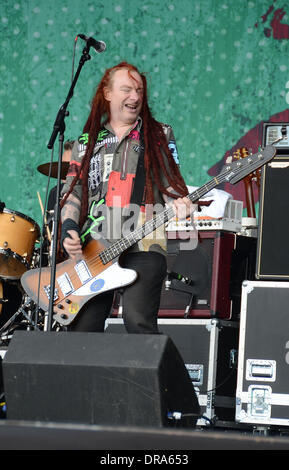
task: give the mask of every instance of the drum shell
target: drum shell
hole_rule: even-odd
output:
[[[5,208],[0,214],[0,277],[6,279],[19,279],[23,273],[29,269],[30,267],[33,255],[35,244],[40,235],[40,230],[38,225],[30,218],[18,212],[9,210]]]

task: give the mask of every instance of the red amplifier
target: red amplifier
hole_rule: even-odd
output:
[[[192,318],[205,318],[238,319],[240,314],[242,281],[254,279],[255,269],[257,240],[253,237],[241,236],[235,233],[223,231],[198,231],[198,241],[194,249],[185,249],[186,242],[191,247],[191,240],[178,239],[177,232],[174,239],[168,239],[168,254],[167,258],[168,268],[168,275],[163,286],[159,313],[159,317]]]

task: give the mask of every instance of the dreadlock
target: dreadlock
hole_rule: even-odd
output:
[[[106,70],[98,86],[92,101],[90,113],[82,131],[88,134],[88,140],[86,150],[80,167],[78,173],[75,177],[68,192],[62,201],[61,205],[62,207],[80,177],[82,178],[82,198],[79,224],[81,228],[87,218],[88,204],[88,176],[90,160],[95,146],[98,135],[105,121],[110,119],[110,110],[109,103],[104,96],[104,90],[111,87],[114,73],[118,70],[123,69],[127,70],[130,78],[134,79],[132,72],[136,72],[141,76],[143,84],[143,103],[140,115],[143,121],[143,130],[145,151],[144,158],[146,173],[146,204],[154,204],[153,185],[155,183],[161,192],[173,198],[182,197],[188,194],[187,188],[182,176],[168,146],[162,124],[155,120],[153,117],[148,104],[147,89],[147,83],[145,75],[140,73],[136,67],[126,62],[122,62],[119,64]],[[164,174],[170,186],[175,190],[177,194],[169,192],[163,185],[161,179],[161,173]],[[164,155],[167,156],[168,166],[165,164]]]

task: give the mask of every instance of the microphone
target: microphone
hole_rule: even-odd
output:
[[[90,47],[90,46],[94,48],[96,52],[100,53],[106,50],[106,44],[102,41],[98,41],[93,38],[82,34],[78,34],[76,38],[77,39],[78,37],[86,41],[88,47]]]
[[[178,273],[172,271],[167,273],[167,279],[165,282],[165,290],[169,290],[171,285],[171,280],[174,279],[175,279],[182,282],[187,285],[193,285],[193,280]]]

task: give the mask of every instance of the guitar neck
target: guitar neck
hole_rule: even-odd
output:
[[[173,208],[169,207],[145,223],[140,227],[131,232],[125,237],[115,242],[107,248],[99,255],[103,263],[106,264],[122,254],[126,250],[138,242],[151,233],[157,228],[164,224],[172,218],[174,217],[175,213]],[[186,197],[193,203],[199,199],[215,187],[221,182],[215,178],[205,184]]]

